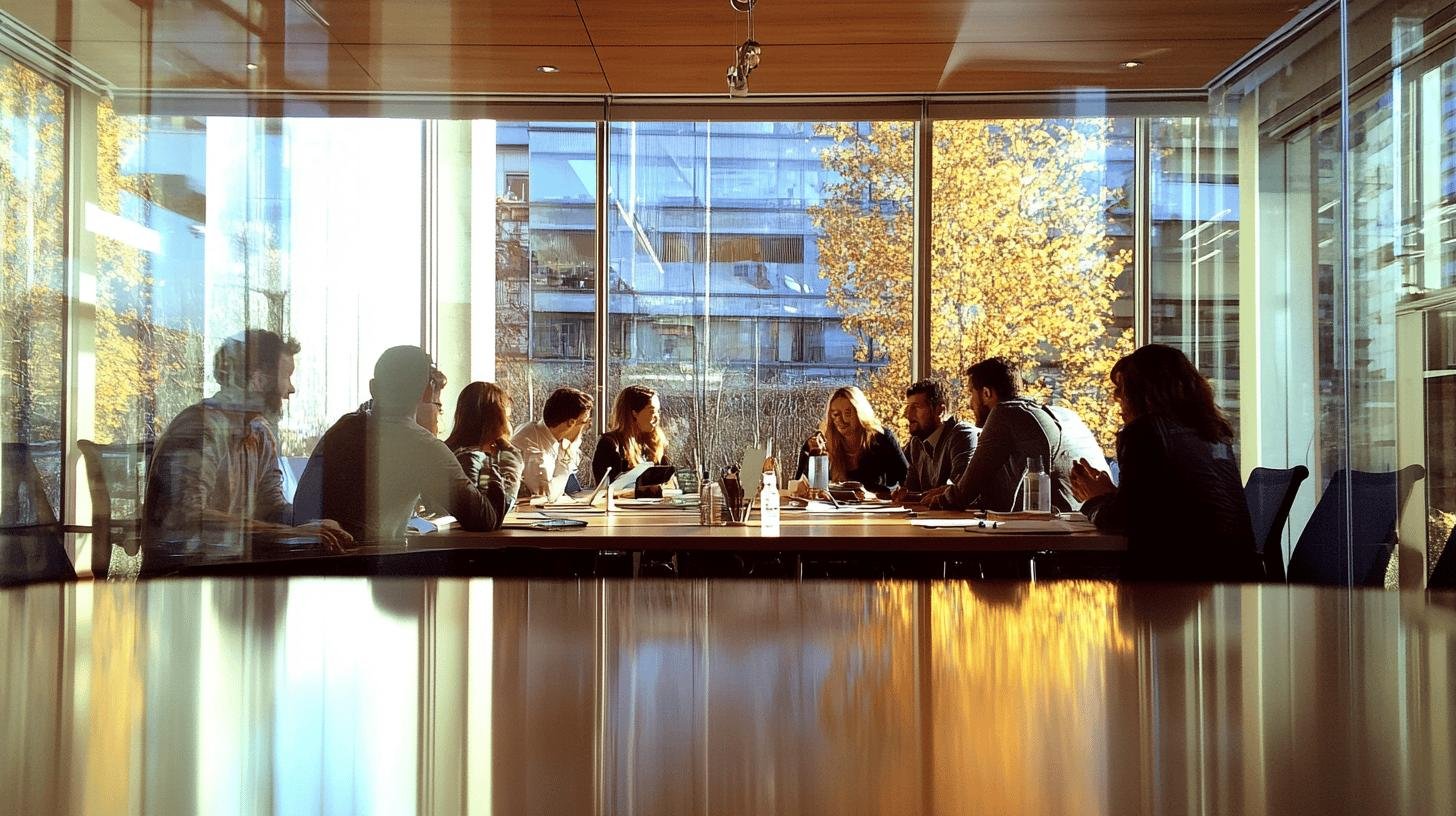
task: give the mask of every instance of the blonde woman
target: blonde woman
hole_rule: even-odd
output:
[[[472,484],[482,484],[498,477],[507,500],[507,512],[513,507],[519,488],[523,466],[519,451],[512,445],[509,418],[511,403],[509,395],[495,383],[477,381],[465,386],[458,397],[452,431],[445,441]]]
[[[862,391],[854,386],[840,387],[831,394],[821,427],[805,444],[799,456],[797,477],[804,478],[807,473],[809,455],[823,453],[829,456],[831,481],[859,481],[867,490],[885,496],[906,478],[908,463],[903,450],[893,432],[879,421]]]
[[[593,479],[599,482],[609,468],[614,478],[645,462],[666,465],[671,465],[666,453],[667,439],[660,425],[661,411],[660,400],[654,390],[641,385],[631,385],[619,392],[614,403],[608,432],[599,438],[592,462]],[[651,492],[660,495],[661,486],[644,486],[638,490],[638,495]]]

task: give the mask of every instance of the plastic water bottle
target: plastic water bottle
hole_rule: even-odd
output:
[[[759,495],[760,517],[760,527],[765,532],[778,532],[780,525],[780,516],[781,500],[776,481],[776,473],[772,471],[765,471],[762,476],[763,480]]]
[[[1022,493],[1024,497],[1024,510],[1032,512],[1051,513],[1051,485],[1050,476],[1044,469],[1041,457],[1028,457],[1023,483]]]
[[[722,496],[721,489],[716,481],[711,478],[709,472],[703,471],[699,491],[700,513],[700,526],[716,526],[721,524],[722,510]]]

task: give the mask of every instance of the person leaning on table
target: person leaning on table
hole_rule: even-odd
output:
[[[838,482],[859,481],[867,492],[888,496],[906,477],[908,465],[904,452],[893,432],[880,422],[862,391],[853,385],[836,389],[831,395],[819,430],[806,441],[799,455],[796,478],[807,477],[809,455],[824,453],[829,456],[830,480]]]
[[[631,385],[621,389],[614,403],[609,431],[599,438],[592,460],[593,481],[600,481],[609,469],[614,479],[642,463],[672,465],[667,453],[668,439],[661,426],[661,410],[659,397],[653,389],[638,385]],[[634,495],[638,497],[661,497],[662,485],[636,487]]]
[[[969,464],[951,485],[926,492],[924,502],[933,509],[964,509],[974,506],[996,511],[1012,510],[1028,459],[1039,458],[1051,477],[1053,509],[1074,510],[1081,506],[1072,493],[1069,480],[1073,462],[1079,457],[1106,463],[1095,439],[1077,415],[1069,409],[1039,404],[1021,395],[1021,376],[1016,366],[1004,358],[994,356],[969,367],[966,372],[970,388],[970,406],[982,434]]]
[[[900,502],[911,495],[953,482],[968,465],[976,447],[980,432],[973,424],[959,420],[950,410],[948,390],[944,382],[937,379],[925,379],[911,385],[905,392],[906,400],[904,414],[910,435],[908,450],[909,469],[904,484],[890,497]]]
[[[520,452],[524,461],[520,492],[523,497],[562,494],[570,477],[579,467],[583,434],[591,419],[594,402],[592,396],[575,388],[563,387],[555,390],[545,401],[542,418],[520,428],[511,439],[512,443]]]
[[[1168,581],[1248,581],[1262,578],[1262,566],[1256,550],[1252,526],[1232,445],[1232,427],[1214,402],[1210,386],[1179,349],[1157,344],[1144,347],[1121,359],[1112,369],[1113,394],[1125,421],[1117,439],[1120,485],[1114,486],[1109,475],[1081,460],[1075,464],[1072,475],[1073,491],[1084,501],[1083,510],[1101,530],[1128,534],[1127,578]]]
[[[353,412],[339,419],[318,442],[319,455],[307,466],[323,468],[319,478],[323,516],[334,518],[358,540],[395,540],[402,538],[407,520],[420,502],[454,516],[465,530],[477,531],[499,529],[506,511],[505,481],[498,471],[478,481],[469,480],[448,446],[416,422],[416,405],[431,394],[430,356],[418,346],[396,346],[385,351],[376,363],[369,386],[372,397],[372,412]]]
[[[509,440],[511,432],[509,418],[511,403],[509,395],[495,383],[476,381],[467,385],[458,396],[452,431],[444,442],[455,456],[468,480],[479,485],[493,479],[500,479],[507,514],[515,506],[522,473],[522,457]]]

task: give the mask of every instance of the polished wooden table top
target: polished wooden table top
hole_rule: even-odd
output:
[[[5,810],[17,813],[403,813],[804,814],[1456,813],[1456,604],[1438,596],[1294,587],[1123,587],[1102,583],[619,581],[543,582],[441,579],[292,578],[41,585],[0,592]]]

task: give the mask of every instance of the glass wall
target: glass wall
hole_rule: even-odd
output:
[[[1120,419],[1110,397],[1110,366],[1133,349],[1134,119],[1091,118],[942,121],[935,122],[932,189],[931,304],[931,370],[961,390],[966,368],[990,356],[1003,356],[1023,365],[1029,396],[1076,409],[1110,452]]]
[[[608,400],[624,385],[645,384],[661,394],[671,459],[682,466],[737,461],[747,444],[772,440],[779,451],[794,451],[823,417],[828,393],[844,384],[864,387],[883,421],[898,420],[910,357],[910,294],[914,240],[912,122],[631,122],[611,124],[608,215],[609,359],[607,371]]]
[[[299,340],[293,394],[277,423],[282,454],[305,457],[330,423],[369,398],[367,386],[375,358],[387,346],[421,342],[422,124],[413,120],[275,119],[116,116],[104,103],[99,114],[97,241],[97,361],[94,432],[97,441],[111,443],[153,440],[183,407],[217,391],[211,357],[223,340],[251,328],[265,328]]]
[[[57,521],[61,505],[64,307],[66,242],[65,220],[67,95],[64,88],[0,54],[0,364],[0,444],[4,447],[0,466],[0,523],[7,526]]]
[[[495,276],[495,379],[514,397],[512,421],[514,427],[539,419],[545,399],[557,388],[566,386],[596,394],[596,125],[590,122],[475,122],[473,143],[479,151],[494,148],[494,228],[496,232]],[[587,454],[580,477],[585,485],[596,434],[594,426],[586,430],[581,447]],[[478,194],[470,204],[479,211],[486,204]]]

